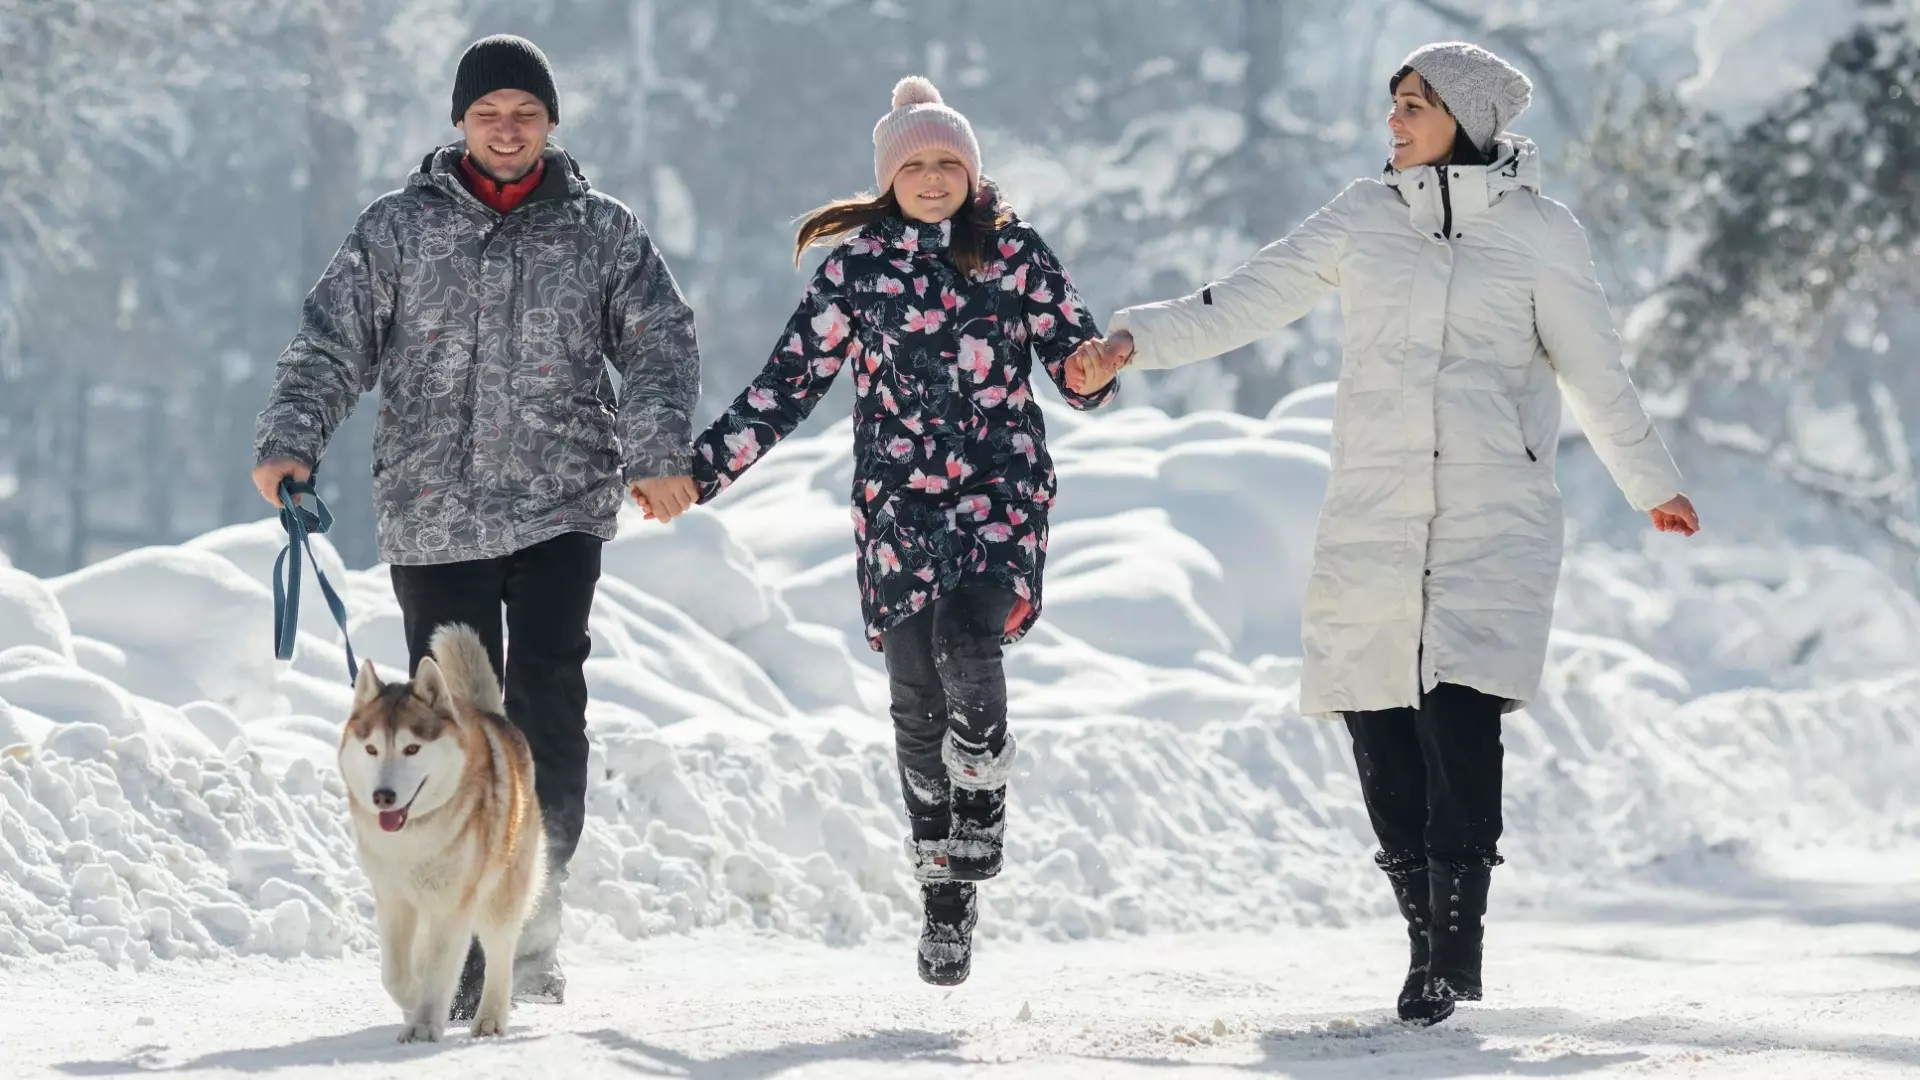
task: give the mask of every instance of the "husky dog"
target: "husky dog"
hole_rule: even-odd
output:
[[[471,1028],[473,1036],[499,1035],[506,1029],[511,1006],[511,969],[521,928],[540,890],[546,864],[543,823],[534,792],[534,765],[524,735],[505,718],[501,692],[483,644],[471,627],[451,625],[438,629],[411,682],[383,684],[369,661],[359,670],[354,707],[338,751],[360,858],[376,899],[383,986],[403,1011],[402,1042],[440,1040],[472,936],[477,935],[486,959],[482,997]]]

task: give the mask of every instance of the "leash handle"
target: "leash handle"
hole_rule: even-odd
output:
[[[273,579],[274,615],[274,646],[276,659],[291,660],[297,635],[301,577],[302,551],[313,566],[313,573],[333,617],[340,629],[345,650],[349,685],[356,684],[358,666],[348,633],[348,619],[344,603],[321,569],[311,547],[311,536],[325,533],[332,527],[333,517],[310,480],[298,481],[283,476],[278,489],[281,501],[280,521],[288,536],[287,546],[276,559]],[[299,504],[301,494],[310,497],[311,508]]]

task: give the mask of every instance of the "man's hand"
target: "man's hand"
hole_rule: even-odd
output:
[[[304,463],[296,459],[285,457],[273,457],[260,462],[252,470],[252,482],[264,499],[275,507],[282,507],[278,489],[282,480],[290,478],[296,482],[305,482],[311,478],[312,470]]]
[[[1678,495],[1649,512],[1656,530],[1663,532],[1678,532],[1690,537],[1699,530],[1699,519],[1696,511],[1689,499],[1684,495]]]
[[[1131,360],[1133,352],[1133,341],[1129,332],[1121,331],[1106,339],[1090,339],[1082,343],[1069,358],[1067,364],[1067,383],[1070,390],[1083,396],[1095,394],[1104,389]]]
[[[635,502],[644,512],[646,519],[668,522],[685,513],[698,499],[698,489],[689,475],[653,478],[635,481],[630,484],[630,492]]]

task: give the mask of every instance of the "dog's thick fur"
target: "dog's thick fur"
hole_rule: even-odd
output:
[[[369,661],[358,674],[354,709],[343,733],[339,752],[360,859],[375,894],[384,987],[403,1011],[402,1041],[437,1041],[444,1033],[458,979],[473,936],[477,934],[486,958],[483,994],[471,1029],[474,1036],[502,1034],[511,1009],[511,969],[521,928],[540,891],[546,864],[543,822],[535,797],[534,768],[528,742],[505,717],[500,688],[480,638],[469,626],[451,625],[438,629],[411,682],[382,684]]]

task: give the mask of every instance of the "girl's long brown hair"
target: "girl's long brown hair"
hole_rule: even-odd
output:
[[[968,277],[975,276],[988,261],[995,233],[1011,220],[1011,208],[1001,200],[996,186],[985,179],[955,213],[948,255],[955,268]],[[807,249],[816,244],[830,242],[889,217],[905,217],[891,189],[876,196],[843,198],[814,209],[803,218],[797,234],[794,258],[797,266]]]

